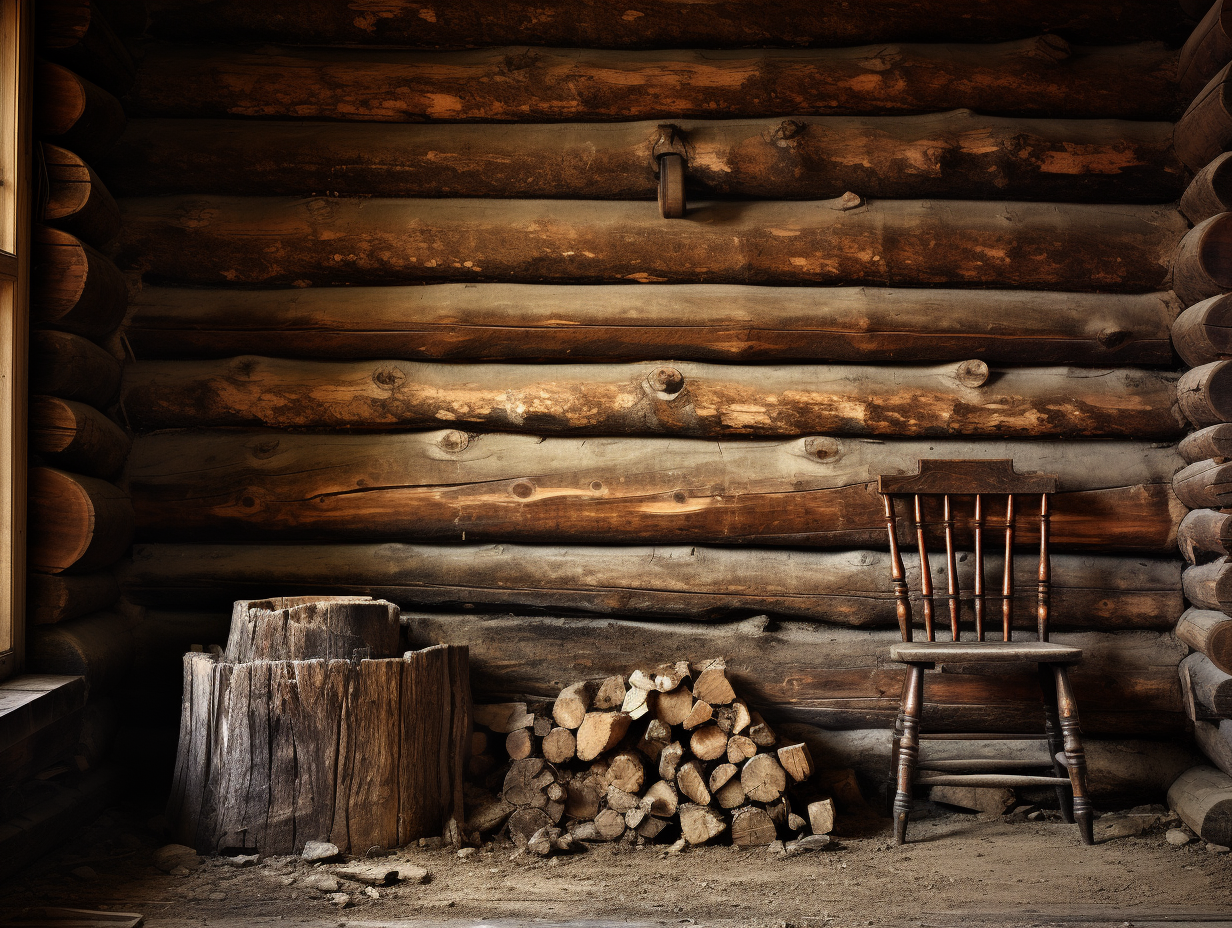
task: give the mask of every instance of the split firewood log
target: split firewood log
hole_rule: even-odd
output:
[[[738,769],[734,764],[728,763],[724,763],[717,766],[711,771],[709,781],[709,789],[713,793],[720,789],[720,788],[738,774]]]
[[[788,814],[786,823],[788,828],[794,832],[801,832],[809,823],[801,816],[793,812]]]
[[[786,788],[787,774],[773,754],[759,754],[747,760],[741,771],[741,783],[751,799],[758,802],[769,803],[779,798]]]
[[[555,726],[552,716],[539,710],[533,711],[534,721],[532,728],[533,733],[536,738],[541,739],[547,736]]]
[[[729,762],[740,765],[757,753],[757,746],[749,737],[742,735],[734,735],[727,740],[727,757]]]
[[[715,659],[699,665],[699,673],[695,676],[692,689],[695,697],[713,706],[729,704],[735,700],[736,695],[725,674],[725,660]]]
[[[556,764],[563,763],[574,758],[576,751],[576,739],[574,733],[565,727],[558,727],[552,729],[542,741],[541,748],[546,761]]]
[[[580,821],[591,821],[599,814],[604,793],[594,786],[582,780],[576,779],[566,785],[565,814],[571,818]]]
[[[747,847],[766,846],[772,843],[777,837],[775,825],[766,811],[754,806],[739,809],[733,814],[731,827],[733,844],[739,847]]]
[[[577,729],[583,722],[592,705],[596,689],[590,682],[578,682],[565,687],[558,696],[552,708],[553,718],[559,726],[570,730]]]
[[[725,831],[727,826],[724,816],[705,805],[688,803],[681,806],[678,813],[682,835],[687,843],[694,845],[704,844]]]
[[[687,730],[692,730],[703,724],[709,722],[713,716],[713,710],[710,704],[701,700],[696,700],[689,713],[683,721],[682,725]]]
[[[669,726],[682,725],[693,709],[695,700],[689,687],[683,684],[665,693],[660,693],[656,701],[655,715],[658,720]]]
[[[670,727],[656,717],[650,721],[642,737],[637,746],[639,750],[652,761],[657,761],[660,753],[672,740]]]
[[[639,806],[640,800],[637,795],[622,790],[614,786],[608,786],[605,795],[605,801],[607,808],[614,810],[622,814]]]
[[[514,730],[533,726],[534,718],[528,711],[525,703],[503,703],[501,704],[477,705],[473,706],[473,719],[475,724],[485,727],[496,733],[507,734]]]
[[[779,748],[776,753],[780,764],[795,782],[803,782],[811,776],[813,771],[813,762],[807,744],[799,743]]]
[[[692,676],[687,661],[679,661],[674,663],[664,663],[651,672],[636,670],[628,677],[629,686],[661,692],[667,692],[675,689]]]
[[[593,841],[608,840],[601,835],[593,821],[588,820],[570,823],[567,828],[568,832],[575,841]]]
[[[704,761],[710,761],[715,760],[725,755],[728,737],[717,725],[709,724],[695,730],[690,740],[689,747],[693,754],[698,758]]]
[[[579,760],[587,761],[592,760],[614,747],[626,733],[632,720],[630,716],[623,712],[587,712],[580,724],[577,733],[577,756]]]
[[[670,818],[676,814],[679,802],[678,794],[676,789],[668,780],[659,780],[650,787],[643,796],[641,805],[646,808],[651,815],[662,818]]]
[[[659,774],[662,779],[671,782],[677,779],[679,766],[683,760],[684,748],[679,742],[673,742],[665,747],[660,753],[658,760],[659,766]]]
[[[627,691],[620,709],[632,719],[639,719],[651,712],[656,701],[657,692],[631,685]]]
[[[518,848],[525,849],[530,839],[540,830],[553,824],[544,810],[536,808],[521,808],[513,812],[509,819],[508,825],[510,836]]]
[[[748,737],[758,746],[768,748],[772,747],[776,741],[776,737],[773,731],[757,711],[750,711],[751,723],[747,732]]]
[[[517,808],[503,798],[489,795],[487,799],[476,803],[468,802],[469,815],[463,830],[468,834],[475,833],[486,834],[494,831],[501,827]]]
[[[807,807],[808,819],[811,832],[816,835],[823,835],[830,834],[834,828],[836,815],[833,799],[828,798],[811,801]]]
[[[623,814],[612,809],[605,809],[597,815],[594,821],[594,825],[603,840],[615,840],[621,837],[626,829],[626,823]]]
[[[707,806],[711,800],[711,795],[706,784],[706,777],[702,765],[696,760],[690,760],[680,765],[676,778],[676,783],[678,790],[699,806]]]
[[[592,701],[591,708],[597,710],[619,709],[623,703],[627,686],[626,678],[621,675],[612,675],[602,681],[597,690]]]
[[[645,770],[641,760],[638,756],[630,752],[623,752],[612,758],[606,779],[609,786],[613,786],[627,793],[637,794],[641,790],[645,777]]]
[[[639,807],[630,810],[625,813],[625,821],[628,829],[636,829],[648,815],[646,811],[639,806]]]
[[[775,824],[781,826],[786,825],[788,817],[790,813],[790,803],[788,797],[784,796],[779,799],[766,805],[766,810]]]
[[[649,841],[655,840],[658,836],[669,824],[667,818],[661,818],[650,815],[643,819],[641,823],[637,828],[637,834]]]
[[[546,791],[548,786],[556,782],[557,776],[555,770],[547,766],[542,757],[530,757],[514,761],[505,777],[502,794],[506,801],[520,808],[530,807],[543,809],[549,800]]]
[[[512,759],[517,760],[528,758],[534,751],[536,747],[536,740],[531,729],[517,729],[506,735],[505,747],[507,752]]]
[[[714,794],[714,799],[722,809],[735,809],[747,803],[749,797],[739,778],[733,778],[727,782],[718,790]]]

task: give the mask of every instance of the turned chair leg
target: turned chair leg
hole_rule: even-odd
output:
[[[896,716],[892,737],[890,766],[888,783],[896,785],[899,760],[899,755],[903,729],[904,718],[903,707],[907,700],[908,692],[911,682],[911,676],[909,670],[904,676],[903,688],[901,693],[899,710]],[[886,806],[887,812],[893,813],[894,789],[888,789],[886,797]]]
[[[910,813],[915,772],[919,751],[919,727],[923,696],[923,665],[911,664],[908,668],[908,678],[905,685],[901,709],[902,731],[898,746],[897,792],[894,799],[893,810],[896,844],[905,844],[907,826]]]
[[[1063,752],[1063,744],[1060,719],[1058,714],[1056,682],[1050,666],[1043,664],[1038,664],[1037,669],[1045,710],[1045,731],[1049,753],[1055,776],[1062,777],[1069,777],[1066,765],[1057,758]],[[1069,789],[1063,785],[1057,785],[1056,791],[1063,820],[1070,824],[1074,823],[1072,796]]]
[[[1087,793],[1085,754],[1082,747],[1080,726],[1074,697],[1065,666],[1055,664],[1054,671],[1066,762],[1073,789],[1073,817],[1077,821],[1083,843],[1089,845],[1094,843],[1093,838],[1092,809]]]

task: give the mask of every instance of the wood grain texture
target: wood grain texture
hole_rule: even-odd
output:
[[[1177,384],[1177,398],[1182,412],[1196,428],[1203,429],[1232,420],[1232,362],[1221,360],[1204,364],[1184,372]]]
[[[1213,76],[1195,97],[1177,122],[1174,131],[1174,146],[1177,156],[1192,172],[1198,172],[1232,145],[1232,112],[1227,92],[1230,66],[1226,66]]]
[[[1185,235],[1178,246],[1173,262],[1173,289],[1180,300],[1188,306],[1218,295],[1232,288],[1232,213],[1220,213],[1201,222]]]
[[[119,574],[126,597],[143,605],[225,603],[258,595],[374,595],[407,608],[426,605],[485,604],[490,607],[575,610],[599,614],[718,619],[755,612],[856,626],[896,627],[888,553],[868,550],[828,552],[776,549],[669,546],[573,547],[501,545],[268,545],[138,544]],[[1058,554],[1053,563],[1054,622],[1060,627],[1171,628],[1183,612],[1179,580],[1181,561],[1111,556]],[[1016,621],[1033,628],[1038,558],[1015,558]],[[959,563],[962,589],[972,589],[971,557]],[[910,585],[918,589],[918,562],[912,555],[906,565]],[[1000,574],[1001,560],[989,557],[986,570]],[[935,578],[943,575],[943,560],[930,561]]]
[[[128,101],[134,115],[202,118],[230,116],[392,122],[444,121],[529,122],[819,115],[906,115],[961,107],[1006,116],[1169,119],[1179,110],[1174,78],[1178,54],[1161,43],[1075,48],[1057,36],[1046,35],[993,45],[880,45],[810,50],[665,50],[643,51],[515,47],[432,53],[384,50],[264,48],[257,52],[220,47],[149,44]],[[1136,88],[1131,96],[1122,91],[1129,82]]]
[[[665,223],[651,204],[541,200],[419,200],[185,196],[124,199],[122,265],[142,272],[155,283],[171,279],[180,284],[267,287],[312,284],[394,284],[418,281],[631,283],[858,284],[889,286],[941,285],[1141,293],[1162,289],[1186,223],[1173,206],[1003,203],[968,201],[871,201],[852,209],[849,201],[695,203],[684,221]]]
[[[1232,842],[1232,777],[1212,767],[1201,765],[1188,770],[1175,781],[1168,791],[1168,804],[1195,833],[1208,843],[1226,846]]]
[[[882,0],[839,9],[798,0],[769,5],[741,0],[709,0],[661,6],[588,0],[516,0],[496,6],[477,0],[433,5],[425,17],[423,4],[406,0],[387,0],[371,11],[339,6],[329,0],[264,0],[259,4],[225,0],[205,4],[189,0],[150,0],[151,33],[188,41],[282,41],[306,44],[454,47],[518,44],[557,46],[647,48],[840,45],[905,41],[994,41],[1043,32],[1056,32],[1071,40],[1108,44],[1146,39],[1182,42],[1187,29],[1175,4],[1158,0],[1115,0],[1111,3],[1047,1],[991,7],[976,0],[933,2]]]
[[[1216,0],[1201,20],[1182,48],[1178,68],[1178,89],[1184,97],[1191,99],[1200,92],[1210,79],[1232,60],[1232,38],[1229,34],[1229,27],[1232,23],[1232,7],[1225,13],[1224,0]]]
[[[134,299],[124,334],[138,358],[235,357],[259,346],[270,355],[321,360],[392,358],[411,360],[653,360],[664,356],[685,360],[953,361],[979,358],[989,363],[1071,363],[1104,366],[1172,364],[1169,327],[1181,306],[1170,293],[1096,294],[994,290],[769,287],[713,284],[654,287],[458,283],[427,286],[250,290],[144,287]]]
[[[475,692],[489,699],[505,693],[547,696],[558,691],[562,681],[599,677],[635,663],[653,663],[670,654],[698,661],[715,654],[728,654],[727,669],[733,685],[751,703],[773,710],[773,718],[811,722],[831,729],[889,727],[898,711],[904,670],[886,660],[891,643],[899,640],[898,631],[861,631],[801,623],[765,624],[764,620],[712,625],[537,616],[414,613],[408,616],[412,641],[469,642]],[[1094,733],[1165,732],[1169,726],[1184,725],[1177,666],[1185,651],[1166,635],[1152,632],[1056,634],[1057,642],[1082,647],[1085,658],[1071,676],[1083,711],[1084,731]],[[995,731],[1039,731],[1039,695],[1035,674],[987,676],[982,672],[932,675],[924,730],[978,730],[982,724],[1009,725]],[[1002,709],[989,708],[991,700],[1001,700]]]
[[[1232,357],[1232,295],[1222,293],[1200,301],[1189,307],[1174,321],[1172,332],[1173,342],[1178,354],[1189,366],[1196,366]]]
[[[189,653],[184,660],[184,694],[180,746],[167,817],[175,839],[210,854],[230,848],[277,854],[300,853],[306,840],[330,841],[345,852],[361,854],[373,846],[397,847],[420,837],[440,836],[451,819],[462,822],[461,778],[471,719],[466,647],[431,647],[392,659],[358,661],[260,661],[237,664],[218,662],[210,655]]]
[[[1226,152],[1218,156],[1198,172],[1185,190],[1179,205],[1181,212],[1195,225],[1215,215],[1232,209],[1232,152]]]
[[[83,402],[98,408],[104,408],[118,395],[121,379],[121,366],[113,356],[87,339],[67,332],[36,330],[30,334],[30,392]]]
[[[879,547],[885,544],[884,516],[875,484],[878,474],[914,471],[919,457],[1013,458],[1021,471],[1059,474],[1061,492],[1053,499],[1052,540],[1062,546],[1161,552],[1172,550],[1183,509],[1168,486],[1182,462],[1173,448],[1121,442],[877,442],[816,436],[784,442],[718,442],[676,439],[550,438],[504,434],[479,435],[449,430],[424,433],[367,435],[337,434],[299,435],[268,431],[168,431],[140,437],[129,459],[125,484],[133,498],[139,534],[144,540],[270,539],[560,542],[712,543],[825,547]],[[1021,528],[1030,538],[1031,520],[1024,518]]]
[[[80,154],[84,158],[93,159],[104,153],[122,133],[125,121],[124,109],[116,97],[61,65],[41,60],[35,68],[35,87],[34,130],[37,135]]]
[[[91,167],[78,156],[64,148],[43,142],[40,149],[47,172],[48,194],[41,218],[43,222],[56,226],[97,248],[104,248],[118,237],[120,226],[119,208],[108,190]]]
[[[1186,656],[1179,668],[1188,713],[1191,720],[1232,718],[1232,677],[1215,666],[1211,660],[1199,651]]]
[[[1194,650],[1202,653],[1219,669],[1225,673],[1232,673],[1232,618],[1225,614],[1226,607],[1218,598],[1213,604],[1197,591],[1191,594],[1196,579],[1212,575],[1215,579],[1211,586],[1216,597],[1224,596],[1224,587],[1231,582],[1232,578],[1223,578],[1227,565],[1217,562],[1213,571],[1206,571],[1207,565],[1186,569],[1184,578],[1186,597],[1196,606],[1184,612],[1177,624],[1176,637]]]
[[[1225,458],[1232,457],[1232,423],[1216,423],[1190,433],[1178,444],[1177,449],[1188,464],[1210,458]]]
[[[106,570],[94,573],[78,575],[31,573],[27,581],[27,597],[28,619],[32,624],[52,624],[107,609],[121,597],[115,575]]]
[[[95,477],[108,478],[115,476],[123,466],[131,446],[129,437],[107,416],[84,403],[36,394],[30,398],[29,449],[55,467]]]
[[[72,572],[86,573],[112,565],[125,553],[133,537],[133,511],[128,495],[107,481],[40,466],[29,470],[29,508],[30,516],[28,558],[31,569],[48,573]]]
[[[102,338],[120,323],[127,307],[127,288],[122,274],[106,256],[69,233],[42,225],[35,230],[31,270],[33,290],[30,308],[32,322],[37,325],[51,326],[96,340]]]
[[[1221,508],[1232,504],[1232,463],[1213,460],[1194,462],[1177,473],[1173,480],[1173,487],[1180,502],[1192,509]]]
[[[1212,763],[1224,773],[1232,777],[1232,726],[1232,722],[1225,720],[1215,723],[1204,721],[1195,721],[1194,726],[1195,739],[1202,751]]]
[[[679,362],[667,365],[443,365],[396,361],[342,363],[243,357],[225,360],[141,362],[126,367],[122,401],[129,423],[138,430],[178,427],[189,421],[199,426],[265,426],[283,428],[433,428],[445,423],[502,431],[586,434],[672,434],[698,437],[803,435],[822,433],[875,436],[1097,437],[1176,438],[1184,431],[1175,373],[1132,369],[1034,368],[996,369],[985,386],[969,387],[959,382],[960,365],[924,367],[852,366],[737,366]],[[1194,390],[1193,404],[1211,397],[1210,383],[1202,380]]]
[[[135,119],[100,166],[117,192],[128,197],[188,193],[260,196],[330,194],[346,196],[653,199],[658,191],[652,154],[661,120],[626,123],[475,125],[408,125],[323,122],[298,123],[226,119]],[[956,110],[905,117],[794,117],[789,119],[677,120],[674,131],[688,162],[686,181],[691,198],[827,199],[852,190],[865,197],[990,199],[1103,202],[1162,202],[1180,195],[1185,171],[1172,149],[1172,124],[1146,121],[1008,119]]]
[[[1208,509],[1196,509],[1187,514],[1183,519],[1178,529],[1178,543],[1183,555],[1189,563],[1193,564],[1210,556],[1221,557],[1229,552],[1229,545],[1232,545],[1232,513],[1226,513]]]
[[[245,663],[253,661],[352,660],[356,651],[367,651],[372,658],[392,658],[399,649],[398,606],[369,597],[335,596],[331,597],[286,597],[270,599],[236,601],[233,606],[229,638],[222,659],[230,663]]]

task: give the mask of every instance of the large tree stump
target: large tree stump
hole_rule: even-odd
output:
[[[466,646],[437,646],[395,657],[383,656],[397,648],[397,606],[363,597],[302,598],[237,603],[226,655],[185,654],[180,744],[168,814],[175,840],[209,854],[235,849],[274,855],[299,853],[307,840],[329,841],[345,852],[363,854],[373,846],[398,847],[418,838],[446,834],[456,839],[463,821],[462,781],[471,728],[468,655]],[[379,655],[371,659],[333,659],[365,654]]]

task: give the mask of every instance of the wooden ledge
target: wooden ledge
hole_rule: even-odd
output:
[[[0,683],[0,752],[4,752],[49,726],[84,707],[87,694],[85,678],[80,676],[25,674]]]

